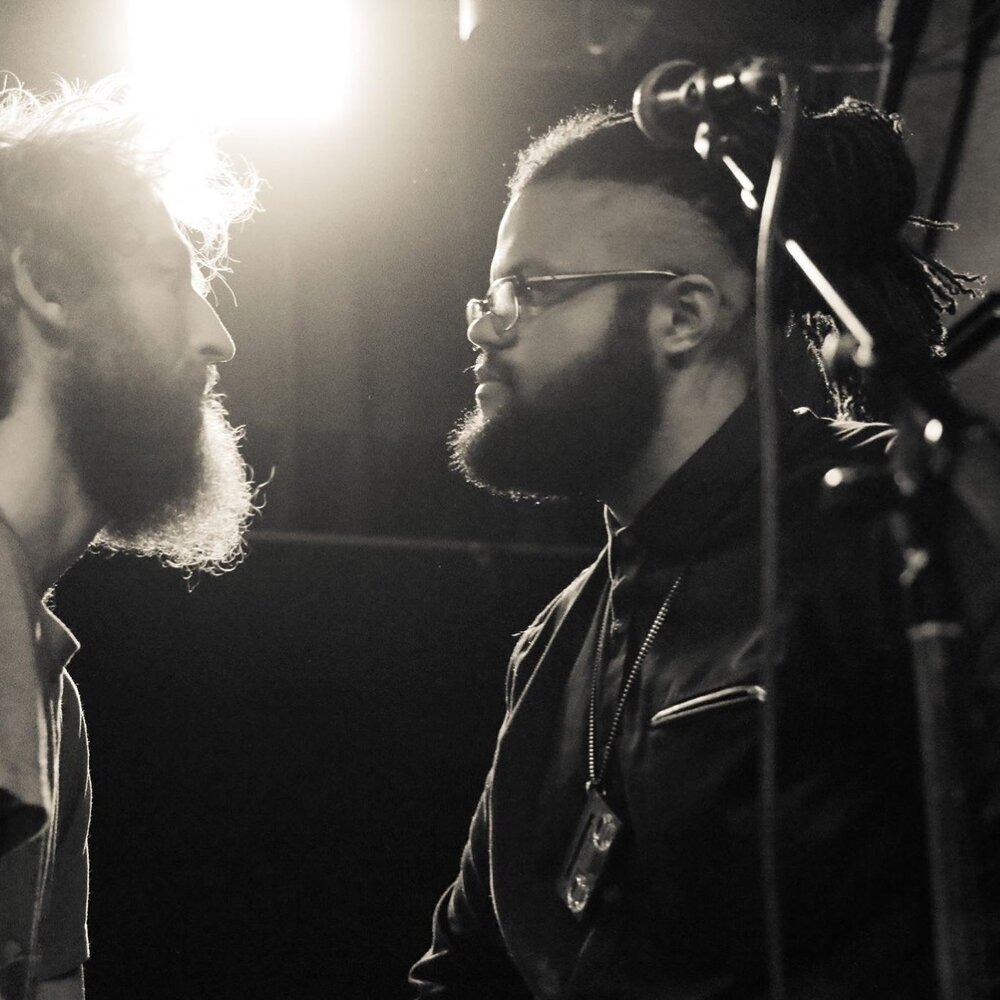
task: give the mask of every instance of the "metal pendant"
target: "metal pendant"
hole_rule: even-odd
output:
[[[575,918],[582,919],[593,897],[610,855],[611,848],[623,827],[623,822],[615,813],[596,787],[588,785],[587,799],[565,858],[562,873],[557,881],[557,887],[560,898]]]

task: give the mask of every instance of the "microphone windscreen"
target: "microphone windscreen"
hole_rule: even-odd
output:
[[[670,148],[688,147],[692,145],[698,121],[696,116],[702,102],[704,82],[703,73],[697,65],[687,60],[672,60],[660,64],[643,77],[633,93],[632,111],[635,122],[646,137],[656,146]]]

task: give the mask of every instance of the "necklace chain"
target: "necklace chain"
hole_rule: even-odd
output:
[[[588,717],[588,787],[601,788],[610,758],[611,751],[621,725],[626,701],[640,668],[654,641],[670,609],[674,597],[683,576],[682,572],[675,580],[660,607],[632,663],[618,698],[607,739],[601,753],[600,769],[597,768],[596,731],[597,704],[604,658],[604,640],[610,618],[611,598],[609,594],[598,636],[592,678]]]

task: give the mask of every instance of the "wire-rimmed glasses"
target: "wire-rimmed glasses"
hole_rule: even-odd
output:
[[[520,317],[522,298],[528,295],[533,288],[564,282],[623,280],[650,278],[678,278],[678,274],[670,271],[645,269],[647,270],[617,270],[522,277],[517,275],[503,276],[492,282],[483,298],[471,298],[466,305],[466,321],[468,327],[485,316],[490,315],[498,332],[506,332],[512,329]]]

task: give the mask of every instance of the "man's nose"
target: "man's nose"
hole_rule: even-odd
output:
[[[235,350],[234,342],[211,304],[196,293],[192,297],[190,308],[193,314],[191,318],[192,346],[207,365],[227,362],[234,358]]]
[[[514,327],[505,331],[499,328],[492,313],[486,313],[470,323],[467,329],[467,338],[473,346],[479,349],[494,348],[508,346],[517,336]]]

